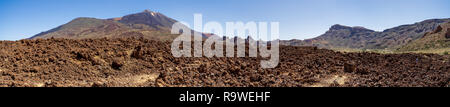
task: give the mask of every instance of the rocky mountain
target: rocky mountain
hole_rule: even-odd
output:
[[[336,24],[331,27],[326,33],[318,37],[312,39],[302,40],[304,41],[300,40],[282,41],[281,43],[287,45],[296,45],[307,46],[330,47],[345,47],[356,48],[363,47],[360,45],[375,37],[374,36],[375,31],[361,27],[352,27]]]
[[[125,16],[118,19],[116,18],[117,21],[124,24],[131,25],[139,25],[141,24],[146,25],[152,28],[159,29],[170,30],[170,29],[174,23],[179,22],[175,20],[164,15],[160,13],[147,10],[144,11],[144,12],[128,15]]]
[[[107,19],[85,18],[77,18],[73,20],[66,24],[62,25],[58,27],[45,32],[40,33],[30,38],[30,39],[41,38],[66,38],[73,39],[96,38],[101,38],[105,37],[110,38],[133,37],[143,37],[148,39],[159,40],[171,40],[179,35],[173,35],[170,33],[171,27],[177,21],[164,15],[160,13],[147,10],[139,13],[123,16],[123,17]]]
[[[398,49],[400,51],[415,51],[422,50],[435,49],[450,48],[450,22],[446,23],[444,23],[438,26],[434,31],[425,33],[424,36],[407,44],[403,46]]]
[[[445,19],[432,19],[412,24],[407,25],[403,25],[389,29],[379,32],[368,29],[361,27],[352,27],[340,25],[333,25],[326,33],[315,38],[303,40],[291,40],[281,41],[281,44],[287,45],[302,46],[316,46],[324,48],[343,48],[366,49],[395,49],[400,47],[422,37],[425,33],[431,31],[436,28],[443,23],[450,22],[450,18]]]

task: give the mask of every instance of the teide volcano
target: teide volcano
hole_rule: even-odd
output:
[[[171,27],[177,21],[164,15],[160,13],[147,10],[139,13],[127,15],[122,17],[117,18],[105,19],[87,18],[83,17],[81,18],[77,18],[65,24],[58,27],[45,32],[40,33],[30,38],[30,39],[41,38],[65,38],[74,39],[97,38],[105,38],[103,37],[111,38],[134,37],[143,37],[148,39],[159,40],[170,40],[178,36],[170,33]]]
[[[153,28],[160,29],[164,29],[171,28],[173,24],[177,22],[177,21],[164,15],[160,13],[147,10],[144,11],[144,12],[128,15],[121,18],[117,21],[119,22],[130,25],[137,24],[143,24],[149,26]]]

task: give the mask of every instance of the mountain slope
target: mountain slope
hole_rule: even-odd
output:
[[[391,49],[395,49],[400,47],[408,43],[420,38],[427,32],[429,32],[437,28],[440,24],[448,22],[450,22],[450,18],[446,18],[448,19],[433,19],[427,20],[413,24],[408,25],[404,25],[385,30],[382,32],[377,34],[376,38],[375,38],[369,42],[365,48],[372,49],[384,49],[386,48]]]
[[[124,32],[130,30],[130,28],[120,23],[119,23],[112,21],[105,20],[92,18],[78,18],[73,20],[66,24],[60,26],[51,30],[36,35],[30,38],[33,38],[31,39],[38,38],[52,38],[50,37],[59,38],[80,38],[78,39],[87,38],[93,38],[110,37],[114,35],[120,34],[122,34],[118,32]]]
[[[450,22],[448,23],[446,23],[442,24],[438,27],[432,32],[427,32],[423,37],[416,40],[398,49],[400,51],[415,51],[424,50],[435,49],[450,48]]]
[[[315,38],[303,40],[296,40],[280,41],[283,45],[306,46],[316,46],[324,48],[343,48],[366,49],[395,49],[417,39],[422,37],[422,35],[436,28],[441,23],[449,22],[450,18],[445,19],[435,19],[427,20],[413,24],[400,26],[385,30],[382,32],[378,32],[361,27],[351,27],[339,25],[333,25],[326,33]]]

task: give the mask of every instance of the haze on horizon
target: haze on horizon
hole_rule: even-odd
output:
[[[129,14],[140,12],[147,9],[161,13],[176,20],[187,22],[193,25],[193,13],[199,13],[203,14],[203,22],[214,21],[222,23],[240,21],[247,22],[251,21],[260,22],[280,22],[280,37],[282,40],[293,39],[304,39],[316,37],[326,32],[332,25],[337,24],[349,26],[359,26],[378,31],[394,27],[405,24],[410,24],[428,19],[443,18],[450,18],[450,0],[219,0],[191,0],[187,1],[175,0],[2,0],[0,3],[0,40],[15,40],[24,39],[66,23],[78,17],[90,17],[104,19],[123,16]]]

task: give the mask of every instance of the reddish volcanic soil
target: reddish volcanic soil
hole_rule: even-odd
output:
[[[278,67],[271,69],[263,69],[259,67],[260,58],[175,58],[171,55],[169,42],[152,41],[144,39],[95,39],[75,40],[63,39],[4,41],[0,42],[0,87],[105,87],[116,86],[133,87],[137,86],[154,87],[323,87],[329,86],[338,87],[342,86],[359,87],[407,87],[412,86],[450,87],[450,67],[449,56],[444,56],[432,54],[388,54],[366,53],[344,53],[311,47],[280,46],[280,63]]]

